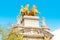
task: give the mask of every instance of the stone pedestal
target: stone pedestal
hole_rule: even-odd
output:
[[[50,40],[53,36],[50,32],[47,31],[45,31],[49,29],[45,26],[44,20],[42,21],[42,28],[39,27],[39,17],[36,16],[24,16],[22,17],[22,20],[20,20],[20,16],[18,20],[18,24],[17,25],[15,25],[13,29],[14,29],[14,33],[16,33],[17,35],[22,35],[24,37],[22,38],[23,40],[44,40],[44,37],[45,39],[48,39],[48,38],[45,38],[45,37],[49,37]],[[19,22],[21,22],[21,24]],[[21,25],[22,24],[22,25]]]
[[[24,27],[39,27],[39,17],[35,16],[24,16],[23,19],[22,23]]]

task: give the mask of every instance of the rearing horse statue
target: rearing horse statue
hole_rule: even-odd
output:
[[[38,10],[37,10],[35,5],[34,4],[32,10],[30,10],[29,14],[30,16],[34,16],[39,13]]]
[[[37,10],[35,5],[33,5],[32,11],[31,9],[29,13],[28,9],[29,5],[27,4],[25,7],[25,9],[22,5],[21,7],[20,14],[21,12],[22,16],[26,15],[30,16],[34,16],[39,13],[38,10]]]
[[[22,5],[21,8],[20,13],[23,15],[21,16],[28,15],[28,9],[29,5],[27,4],[25,7],[25,9]]]

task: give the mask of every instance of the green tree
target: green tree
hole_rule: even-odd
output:
[[[2,36],[2,40],[6,40],[4,39],[8,36],[6,34],[0,26],[0,33]]]
[[[23,35],[17,34],[15,33],[13,28],[12,28],[9,35],[8,34],[8,38],[5,40],[23,40]]]
[[[8,32],[4,31],[5,30],[0,27],[0,33],[2,36],[2,40],[23,40],[23,35],[18,34],[18,35],[15,33],[13,28],[11,28],[9,32],[7,31]],[[7,34],[8,34],[8,35],[7,36]]]

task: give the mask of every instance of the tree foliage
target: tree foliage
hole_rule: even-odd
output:
[[[2,30],[4,29],[0,28],[0,33],[2,36],[2,40],[23,40],[23,36],[19,34],[17,35],[15,32],[14,34],[14,29],[12,29],[10,30],[8,35],[6,34],[8,33]]]
[[[7,38],[5,39],[8,40],[23,40],[23,35],[17,34],[15,33],[13,27],[10,31],[10,32]]]
[[[4,39],[8,36],[6,34],[0,26],[0,33],[2,36],[2,40],[6,40]]]

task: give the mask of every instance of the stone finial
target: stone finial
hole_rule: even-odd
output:
[[[45,22],[45,18],[43,16],[42,21],[42,29],[47,30],[47,31],[50,30],[46,25]]]
[[[22,18],[22,16],[17,16],[17,24],[21,24]]]
[[[42,21],[42,26],[45,26],[46,28],[45,19],[43,16]]]

